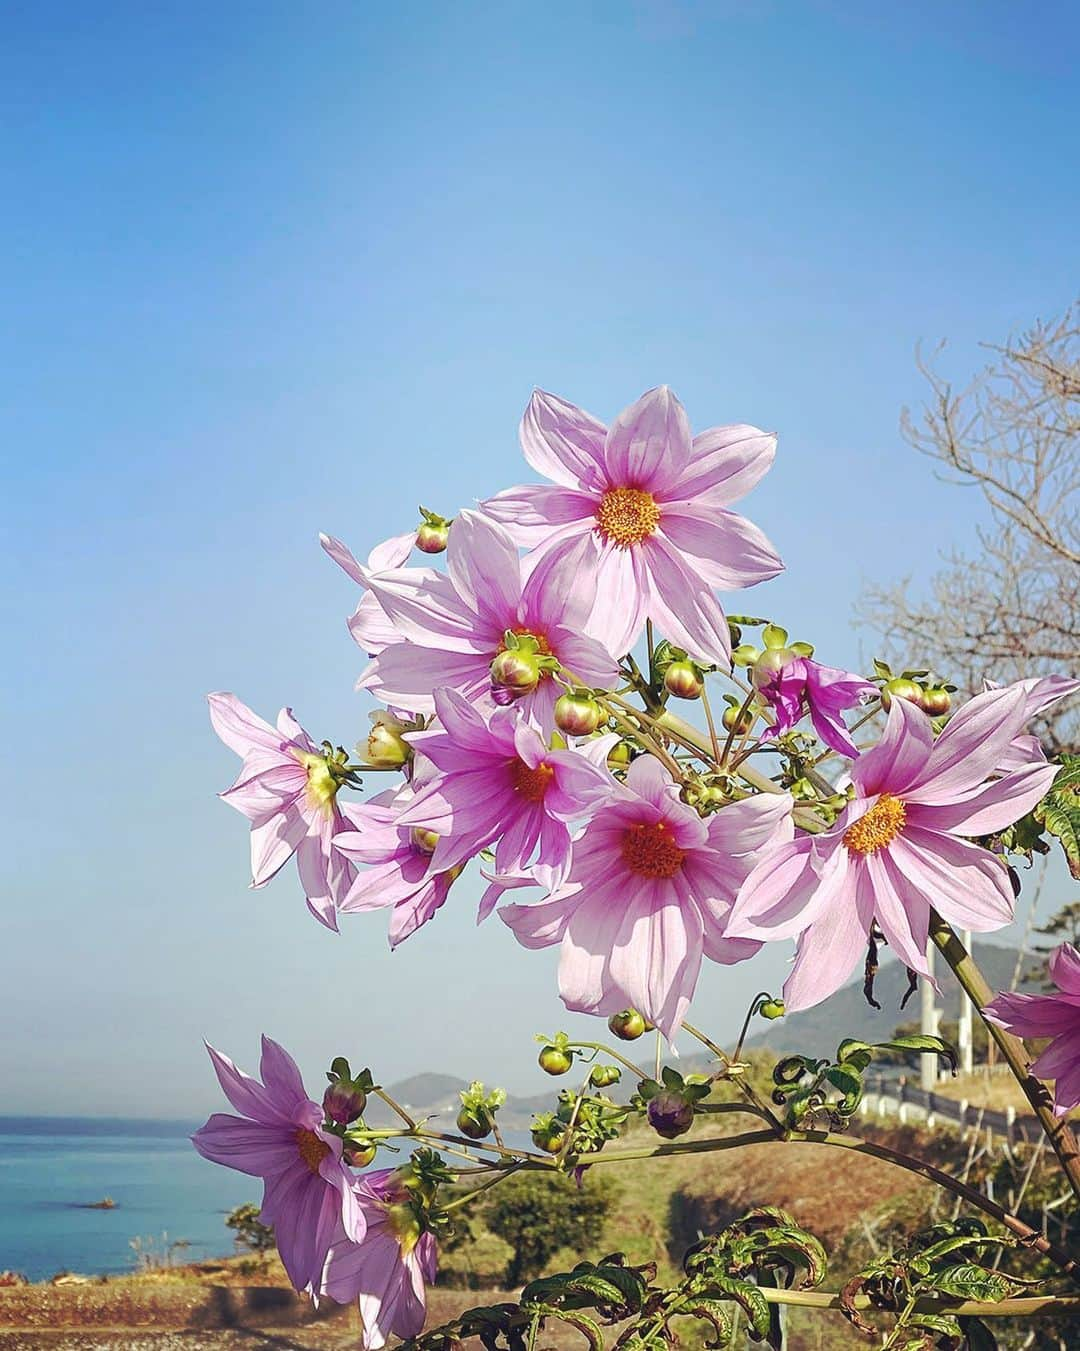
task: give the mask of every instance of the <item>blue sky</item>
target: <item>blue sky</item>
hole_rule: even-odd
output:
[[[545,386],[607,418],[652,384],[671,383],[698,427],[744,419],[780,432],[778,464],[745,507],[779,545],[790,571],[752,596],[839,665],[860,657],[851,608],[864,579],[929,574],[942,547],[973,538],[978,501],[939,483],[896,433],[899,408],[922,397],[913,348],[948,336],[946,367],[962,379],[980,360],[978,345],[1063,308],[1075,287],[1078,186],[1066,169],[1079,100],[1067,61],[1079,35],[1075,8],[1050,4],[239,4],[9,7],[0,69],[5,205],[0,215],[2,436],[5,449],[4,690],[9,742],[0,977],[0,1110],[196,1114],[216,1101],[199,1039],[206,1036],[249,1064],[263,1028],[294,1048],[315,1084],[322,1062],[342,1051],[389,1080],[427,1067],[537,1088],[531,1033],[571,1025],[555,996],[553,957],[521,951],[498,921],[475,931],[469,884],[433,927],[390,956],[382,917],[356,918],[336,940],[308,919],[291,871],[261,893],[248,892],[245,822],[214,798],[235,767],[206,724],[204,692],[229,687],[266,715],[288,701],[314,735],[351,744],[367,725],[353,682],[362,663],[343,626],[355,592],[316,547],[320,528],[365,549],[412,524],[417,501],[448,511],[526,478],[515,427],[533,385]],[[730,1037],[749,994],[783,978],[783,951],[745,967],[707,972],[696,1020]]]

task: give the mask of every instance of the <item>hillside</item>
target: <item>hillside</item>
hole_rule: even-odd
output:
[[[875,981],[875,997],[882,1007],[876,1011],[864,999],[861,975],[816,1007],[784,1017],[748,1039],[747,1047],[765,1047],[779,1054],[802,1052],[820,1055],[832,1054],[843,1037],[857,1036],[867,1041],[886,1040],[898,1024],[919,1017],[919,995],[914,993],[903,1010],[899,1006],[908,987],[907,970],[886,952]],[[1017,949],[978,941],[973,944],[974,957],[994,990],[1009,988],[1017,958]],[[957,1019],[962,992],[954,976],[939,957],[934,971],[941,990],[937,1001],[946,1021]],[[1038,990],[1037,983],[1029,980],[1019,983],[1022,990]],[[1024,963],[1025,971],[1035,965],[1030,959]]]

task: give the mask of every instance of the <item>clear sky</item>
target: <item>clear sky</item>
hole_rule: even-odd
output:
[[[851,608],[864,579],[930,573],[940,548],[973,537],[977,499],[939,483],[896,433],[899,407],[922,396],[913,347],[948,336],[947,367],[962,378],[980,359],[977,345],[1062,308],[1075,289],[1080,188],[1069,167],[1078,108],[1076,7],[1046,3],[374,4],[299,3],[46,3],[5,7],[0,89],[2,151],[0,425],[6,467],[3,680],[7,734],[0,967],[0,1111],[197,1114],[218,1100],[199,1040],[205,1035],[249,1065],[263,1028],[294,1048],[314,1085],[332,1053],[371,1063],[383,1081],[430,1068],[536,1089],[531,1033],[570,1025],[555,995],[553,954],[526,954],[497,921],[473,928],[474,883],[463,882],[437,922],[390,956],[382,916],[356,917],[336,939],[308,918],[291,868],[265,891],[248,892],[246,823],[215,798],[235,766],[207,725],[204,692],[231,688],[267,716],[288,701],[315,736],[351,744],[366,728],[366,705],[351,689],[362,660],[343,627],[355,590],[316,547],[323,528],[361,551],[412,524],[417,501],[448,511],[529,476],[516,448],[516,422],[534,384],[552,389],[607,418],[653,384],[670,382],[698,427],[747,420],[780,432],[777,466],[745,506],[781,548],[790,573],[737,604],[769,609],[837,665],[859,660]],[[782,978],[785,951],[744,967],[707,971],[696,1019],[729,1037],[751,993]]]

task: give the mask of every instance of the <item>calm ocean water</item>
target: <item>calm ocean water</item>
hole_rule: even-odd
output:
[[[65,1270],[88,1274],[125,1272],[135,1269],[131,1240],[152,1241],[159,1254],[168,1242],[187,1240],[191,1259],[232,1253],[232,1234],[223,1221],[230,1210],[243,1202],[261,1200],[262,1182],[207,1162],[196,1153],[187,1138],[200,1123],[89,1119],[0,1118],[0,1270],[13,1269],[36,1281]],[[109,1195],[117,1204],[111,1211],[82,1208]]]

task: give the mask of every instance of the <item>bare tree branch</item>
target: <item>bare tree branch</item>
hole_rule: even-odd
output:
[[[937,464],[936,475],[944,481],[981,491],[989,517],[977,531],[982,553],[972,558],[953,550],[924,597],[913,597],[909,579],[873,585],[865,591],[857,610],[858,621],[883,635],[886,657],[905,666],[929,665],[970,692],[978,692],[987,677],[1001,682],[1049,672],[1075,673],[1080,665],[1080,306],[1074,304],[1057,320],[1040,324],[1003,346],[987,345],[991,363],[960,393],[919,355],[919,367],[930,385],[930,397],[918,420],[905,408],[900,423],[906,441]],[[1080,700],[1070,700],[1049,711],[1038,729],[1051,750],[1076,750],[1080,732]]]

